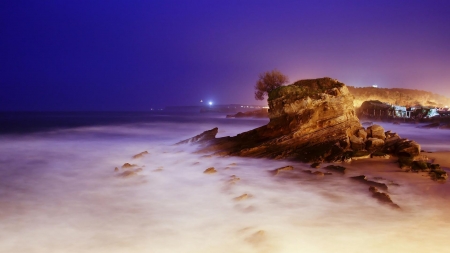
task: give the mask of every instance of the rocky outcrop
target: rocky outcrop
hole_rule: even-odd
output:
[[[420,145],[412,141],[400,138],[398,134],[386,131],[379,125],[370,124],[365,129],[360,123],[355,114],[353,103],[353,97],[349,92],[345,84],[330,78],[319,78],[321,79],[302,80],[290,85],[280,87],[270,92],[268,100],[270,121],[267,125],[230,137],[214,138],[218,131],[217,127],[194,137],[178,143],[202,143],[199,151],[202,151],[224,156],[236,156],[281,159],[291,158],[306,162],[325,162],[348,161],[373,157],[388,158],[392,155],[414,159],[420,155]]]
[[[217,128],[179,143],[193,142],[197,139],[202,140],[212,140],[204,151],[212,151],[222,155],[232,155],[248,157],[264,157],[276,159],[293,158],[307,162],[314,161],[334,161],[341,160],[345,150],[350,147],[349,138],[353,135],[362,127],[354,113],[353,98],[343,83],[330,78],[319,78],[321,79],[302,80],[288,86],[282,86],[271,92],[268,97],[270,122],[266,125],[250,131],[242,133],[234,137],[212,138],[212,133],[217,133]]]
[[[244,118],[248,117],[255,118],[267,118],[268,116],[268,110],[263,108],[263,109],[256,110],[247,112],[239,112],[235,114],[231,114],[226,116],[226,118]]]
[[[217,127],[210,130],[205,131],[202,133],[198,135],[188,139],[176,143],[176,145],[182,144],[193,143],[202,143],[210,141],[215,139],[215,135],[216,136],[218,132],[218,128]]]

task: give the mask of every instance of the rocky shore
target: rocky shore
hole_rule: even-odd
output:
[[[281,87],[271,92],[268,97],[270,122],[266,125],[231,137],[214,138],[218,131],[217,127],[178,143],[199,143],[199,152],[207,152],[222,156],[235,156],[280,159],[291,159],[314,163],[331,162],[346,162],[368,158],[383,158],[398,157],[399,165],[405,170],[414,170],[414,162],[422,159],[420,155],[421,149],[420,145],[414,141],[402,138],[396,133],[386,131],[379,125],[371,125],[366,128],[362,126],[355,113],[353,105],[353,97],[349,92],[345,84],[330,78],[318,78],[320,79],[301,80],[293,84]],[[438,170],[433,170],[435,180],[445,180],[447,174]],[[430,164],[426,169],[438,167]]]

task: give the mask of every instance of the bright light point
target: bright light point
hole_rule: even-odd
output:
[[[210,100],[209,105],[213,105],[213,101],[212,103]]]
[[[204,100],[200,100],[201,104],[203,101]]]

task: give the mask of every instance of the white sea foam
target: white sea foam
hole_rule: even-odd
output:
[[[418,175],[398,174],[387,168],[395,168],[389,160],[370,165],[362,160],[346,166],[350,169],[347,174],[318,177],[302,172],[308,165],[294,162],[232,157],[212,157],[192,153],[194,146],[171,146],[175,142],[216,126],[208,124],[189,124],[151,123],[153,124],[81,128],[20,136],[2,136],[0,145],[0,252],[28,253],[39,252],[158,252],[194,252],[199,253],[236,252],[443,252],[448,249],[446,240],[450,235],[448,228],[449,220],[444,213],[449,204],[422,194],[408,180],[420,184],[434,183]],[[389,192],[393,200],[402,207],[402,211],[393,209],[371,198],[366,186],[351,181],[348,176],[359,175],[362,170],[370,177],[383,176],[382,182],[399,184],[390,184]],[[261,124],[256,122],[235,126],[228,124],[219,125],[220,136],[233,135]],[[127,162],[138,165],[142,170],[134,176],[123,178],[117,175],[125,170],[119,167]],[[294,165],[295,170],[275,176],[268,171],[286,165]],[[139,160],[130,157],[145,150],[151,153]],[[208,167],[215,167],[217,174],[203,174]],[[229,182],[233,174],[241,179],[233,184]],[[234,199],[246,193],[248,198],[240,200]],[[120,171],[114,172],[116,166]]]

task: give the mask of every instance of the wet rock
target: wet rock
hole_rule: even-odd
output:
[[[375,138],[384,140],[386,138],[385,133],[385,132],[382,126],[378,125],[373,125],[367,128],[368,137],[371,138]]]
[[[118,172],[119,170],[119,168],[117,167],[115,167],[114,172]]]
[[[119,174],[118,176],[124,178],[133,177],[131,176],[136,176],[138,171],[132,170],[129,170],[125,171]]]
[[[133,159],[136,159],[141,158],[150,153],[148,151],[144,151],[140,153],[133,156]]]
[[[320,168],[321,163],[319,162],[315,162],[317,163],[312,163],[311,166],[313,168]]]
[[[448,173],[442,170],[436,170],[434,171],[429,172],[430,177],[432,180],[442,182],[447,180],[448,178]]]
[[[350,136],[350,143],[352,150],[357,151],[366,149],[365,148],[365,144],[362,138],[354,136]]]
[[[351,177],[351,179],[356,181],[367,185],[370,186],[376,187],[383,190],[388,190],[388,188],[386,184],[373,181],[366,179],[368,178],[364,175],[359,175],[361,176],[357,176]]]
[[[176,145],[191,143],[204,143],[215,139],[215,135],[216,136],[218,132],[218,128],[217,127],[210,130],[205,131],[202,133],[198,135],[176,143]]]
[[[379,202],[390,205],[392,207],[398,209],[400,209],[400,207],[392,201],[392,200],[388,194],[381,192],[375,187],[370,185],[369,190],[372,194],[372,197],[378,200]]]
[[[325,169],[337,172],[343,174],[345,173],[346,168],[341,166],[333,165],[329,165],[325,167]]]
[[[241,201],[246,199],[250,196],[247,194],[243,194],[239,196],[234,198],[235,201]]]
[[[317,171],[312,172],[313,175],[320,176],[324,176],[325,174],[323,172]]]
[[[371,157],[371,153],[370,152],[365,150],[360,150],[362,151],[357,151],[352,153],[352,160],[357,160],[370,158]]]
[[[384,140],[375,138],[368,138],[366,142],[365,141],[366,148],[368,151],[372,151],[379,150],[383,149],[385,143]]]
[[[240,182],[240,178],[234,175],[232,175],[228,181],[230,184],[234,184],[238,182],[239,180]]]
[[[361,130],[360,128],[356,134],[358,137],[363,139],[363,141],[367,139],[367,133],[363,127]]]
[[[412,158],[416,157],[420,155],[420,151],[421,149],[419,144],[413,141],[411,141],[406,139],[402,139],[395,143],[395,151],[398,157],[408,157]]]
[[[122,166],[123,169],[127,169],[136,167],[139,165],[127,163],[124,163]]]
[[[217,172],[214,167],[211,167],[207,169],[202,173],[208,174],[212,174]]]
[[[279,168],[278,168],[272,171],[275,174],[273,175],[278,175],[280,172],[285,171],[292,171],[294,169],[293,166],[284,166]]]
[[[390,155],[382,152],[381,151],[377,151],[373,153],[372,152],[371,157],[374,158],[389,159],[390,157]]]

